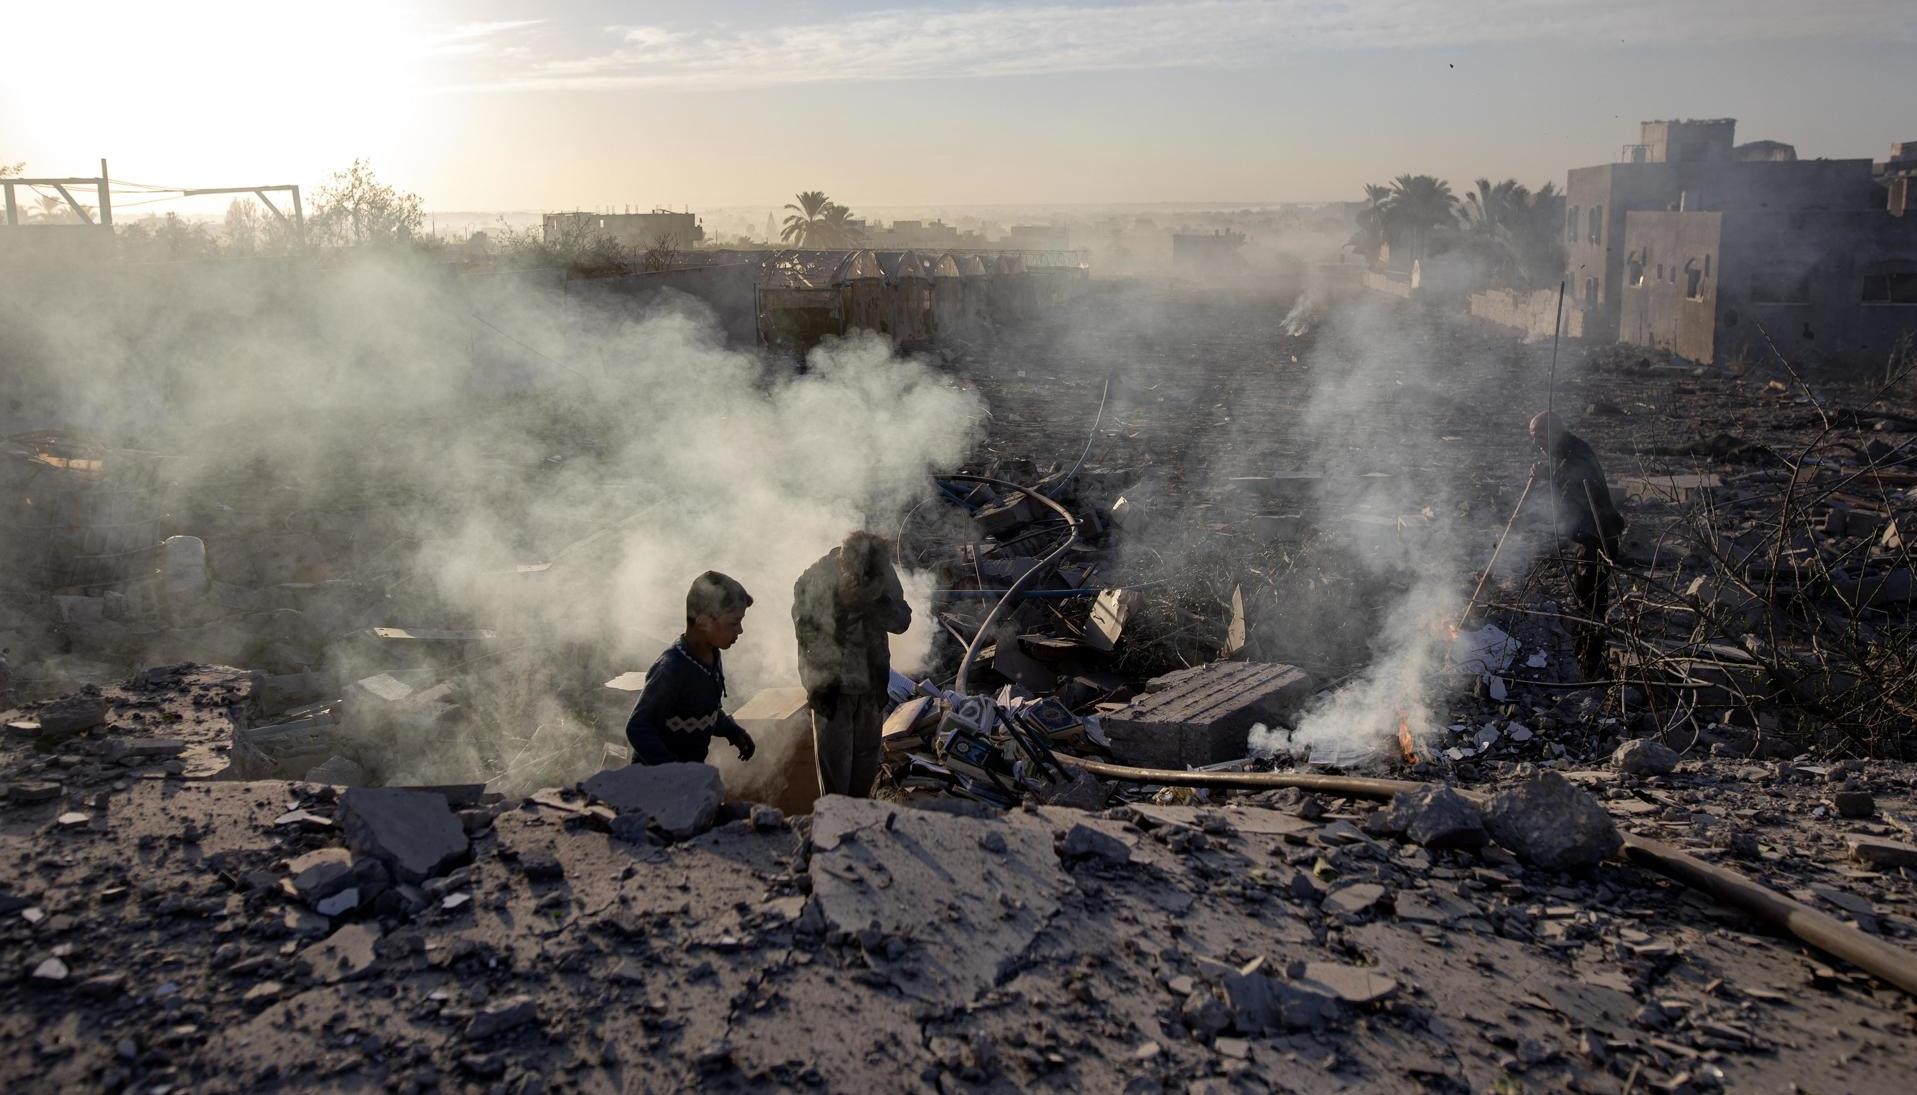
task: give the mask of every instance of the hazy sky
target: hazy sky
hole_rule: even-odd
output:
[[[212,0],[14,5],[0,22],[0,162],[27,161],[31,174],[92,175],[105,155],[116,177],[177,187],[317,181],[358,156],[439,211],[665,204],[698,207],[781,203],[800,188],[821,188],[854,207],[1017,203],[1252,202],[1356,198],[1362,183],[1409,171],[1439,173],[1461,188],[1478,175],[1561,181],[1566,167],[1613,159],[1643,118],[1737,116],[1740,139],[1791,140],[1803,156],[1883,156],[1892,140],[1917,138],[1911,0],[1599,0],[1180,1],[1099,3],[596,2],[332,0],[322,6]]]

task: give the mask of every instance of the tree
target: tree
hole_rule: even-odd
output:
[[[27,219],[47,224],[87,224],[95,207],[87,203],[79,203],[79,208],[87,216],[76,215],[66,199],[58,195],[36,194],[37,211],[30,209],[26,215]]]
[[[161,217],[147,219],[120,226],[116,229],[121,255],[140,261],[174,261],[209,258],[219,255],[219,243],[205,226],[184,220],[174,213],[168,213]]]
[[[1374,184],[1366,184],[1364,205],[1356,213],[1357,231],[1350,242],[1369,264],[1377,259],[1381,247],[1386,241],[1386,220],[1390,187]]]
[[[1386,207],[1387,236],[1395,247],[1407,246],[1414,260],[1425,256],[1431,231],[1456,224],[1456,200],[1447,183],[1432,176],[1404,174],[1392,181]]]
[[[820,223],[826,247],[849,247],[858,243],[861,235],[859,228],[851,223],[851,210],[842,204],[833,203],[828,205],[823,212]]]
[[[827,209],[833,205],[823,191],[807,191],[796,194],[797,204],[788,203],[784,208],[792,212],[785,218],[781,237],[783,241],[800,246],[824,246],[824,242],[816,237]]]
[[[250,198],[233,199],[226,210],[224,225],[227,249],[233,253],[250,254],[257,250],[262,232],[260,210],[258,204]]]
[[[1551,182],[1534,192],[1511,178],[1495,184],[1482,177],[1476,181],[1476,190],[1467,194],[1462,208],[1467,245],[1484,266],[1489,284],[1513,288],[1533,288],[1547,285],[1563,274],[1564,254],[1560,230],[1562,199]]]
[[[311,220],[312,233],[321,241],[341,246],[406,242],[416,234],[423,220],[423,201],[417,194],[399,191],[379,181],[366,159],[356,159],[348,170],[336,173],[317,192],[314,215]]]
[[[0,178],[20,177],[24,172],[24,161],[9,165],[7,164],[0,164]]]
[[[656,238],[641,257],[641,268],[649,272],[660,272],[672,269],[677,259],[678,254],[677,237],[670,233],[665,233]]]

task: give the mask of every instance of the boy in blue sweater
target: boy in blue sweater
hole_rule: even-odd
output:
[[[648,765],[705,761],[712,737],[722,737],[736,748],[742,761],[750,758],[757,747],[748,733],[722,709],[726,689],[721,651],[730,648],[742,634],[742,619],[753,599],[735,578],[710,570],[694,581],[686,597],[686,632],[653,663],[626,729],[635,763]]]

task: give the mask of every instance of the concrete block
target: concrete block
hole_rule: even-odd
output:
[[[1218,763],[1245,757],[1249,730],[1253,724],[1278,722],[1298,709],[1315,692],[1311,677],[1295,667],[1273,663],[1226,663],[1220,662],[1158,678],[1151,683],[1154,690],[1099,720],[1116,758],[1123,764],[1174,769]]]

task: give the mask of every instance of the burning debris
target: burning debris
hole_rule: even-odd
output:
[[[1091,1088],[1253,1076],[1306,1059],[1349,1086],[1699,1087],[1745,1075],[1828,1081],[1828,1054],[1790,1035],[1810,1022],[1860,1031],[1844,1086],[1879,1087],[1902,1073],[1893,1034],[1878,1025],[1916,933],[1901,649],[1909,645],[1903,419],[1868,400],[1595,360],[1563,380],[1565,406],[1604,393],[1641,422],[1583,419],[1629,521],[1605,618],[1579,618],[1546,519],[1501,524],[1523,483],[1522,417],[1468,391],[1528,375],[1523,357],[1434,410],[1428,390],[1378,398],[1361,430],[1301,365],[1275,368],[1233,339],[1325,340],[1345,362],[1363,340],[1335,313],[1309,324],[1280,312],[1198,324],[1160,372],[1075,369],[1081,334],[1026,332],[929,365],[827,357],[749,415],[808,429],[819,389],[896,417],[872,449],[942,415],[979,410],[904,474],[865,483],[862,515],[828,504],[833,489],[760,467],[731,487],[778,512],[796,541],[741,579],[758,602],[725,669],[743,683],[724,703],[754,750],[715,749],[710,763],[634,765],[625,728],[678,613],[649,602],[632,641],[599,644],[569,611],[614,596],[604,578],[652,550],[697,574],[713,540],[672,536],[674,493],[655,481],[565,533],[446,571],[402,515],[430,500],[412,483],[385,507],[343,496],[322,512],[228,502],[166,508],[118,573],[21,589],[0,773],[19,870],[0,876],[0,943],[12,960],[7,1028],[48,1083],[310,1086],[333,1080],[624,1087],[641,1075],[737,1086],[1059,1083]],[[783,590],[857,525],[878,530],[912,623],[865,682],[881,755],[870,799],[819,793],[818,680],[801,673]],[[1700,411],[1736,397],[1770,432],[1690,453]],[[111,475],[115,456],[39,438],[18,459],[63,475]],[[1265,428],[1295,406],[1313,407],[1308,441]],[[1418,436],[1378,467],[1361,454],[1414,422]],[[1471,330],[1412,331],[1473,347]],[[1126,339],[1121,295],[1104,338]],[[1736,903],[1713,907],[1670,877]]]

